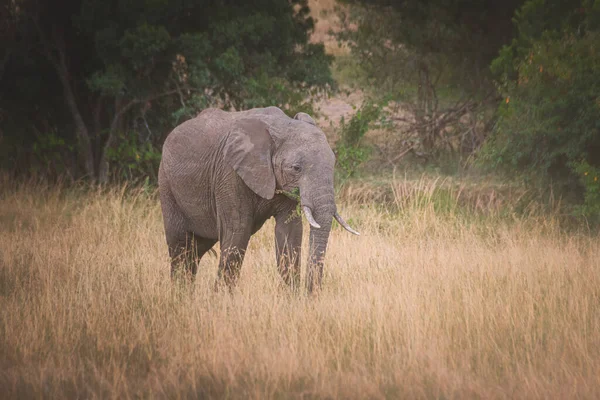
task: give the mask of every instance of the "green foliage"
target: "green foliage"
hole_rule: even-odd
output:
[[[500,89],[504,99],[498,110],[498,119],[493,136],[482,151],[481,161],[490,168],[503,170],[509,173],[522,175],[530,181],[545,184],[552,182],[567,196],[577,201],[582,201],[582,194],[590,189],[579,181],[571,165],[583,161],[592,168],[600,167],[600,41],[600,32],[586,27],[597,27],[600,20],[597,12],[600,2],[581,1],[577,2],[530,0],[518,11],[515,21],[519,35],[510,46],[505,47],[492,65],[494,70],[500,77]]]
[[[30,166],[31,171],[37,174],[42,174],[52,178],[56,178],[69,172],[68,169],[69,166],[68,161],[73,159],[75,147],[72,143],[68,143],[58,132],[53,130],[38,135],[32,146],[32,150],[33,160]]]
[[[338,40],[348,45],[366,77],[365,88],[377,96],[388,97],[402,106],[404,123],[398,134],[403,136],[398,142],[412,142],[414,151],[435,162],[449,152],[461,151],[467,155],[480,145],[485,135],[471,126],[465,129],[460,123],[466,119],[474,120],[477,115],[489,115],[483,111],[497,106],[493,100],[495,89],[488,66],[498,50],[509,38],[511,18],[514,8],[524,0],[497,1],[447,0],[422,1],[416,0],[345,0],[353,6],[340,11],[340,16],[345,28],[337,33]],[[362,75],[351,70],[345,71],[358,77]],[[487,120],[478,125],[486,126]]]
[[[371,153],[371,149],[366,147],[350,146],[342,144],[336,146],[336,158],[338,170],[338,178],[343,182],[355,176],[360,165],[367,161]]]
[[[340,125],[341,133],[341,143],[347,146],[359,146],[362,139],[367,132],[374,121],[378,120],[382,112],[382,104],[377,104],[371,101],[366,101],[356,113],[352,117],[348,123],[343,118]]]
[[[580,182],[584,189],[584,198],[583,203],[575,207],[575,211],[576,215],[582,216],[594,223],[600,223],[600,168],[591,166],[590,164],[584,161],[571,164],[573,171],[578,177]]]
[[[316,98],[320,92],[318,88],[313,88],[309,89],[297,87],[288,80],[284,78],[273,78],[266,74],[261,75],[243,80],[243,88],[241,104],[240,108],[247,109],[258,107],[264,107],[275,104],[285,110],[291,115],[301,111],[309,113],[313,113],[312,99]],[[310,96],[307,100],[307,95]]]
[[[335,80],[340,86],[344,86],[350,88],[363,88],[368,87],[368,76],[364,68],[362,68],[360,63],[355,55],[350,54],[348,55],[337,55],[332,70],[333,76]]]
[[[595,15],[594,9],[600,9],[596,0],[528,0],[520,8],[515,11],[513,22],[516,30],[516,34],[511,43],[502,47],[498,55],[491,61],[491,68],[494,74],[505,80],[509,79],[513,80],[518,78],[518,69],[523,60],[527,59],[531,53],[534,42],[543,38],[559,40],[565,33],[591,31],[590,27],[594,26],[594,19],[600,19]]]
[[[282,190],[276,190],[275,194],[282,194],[289,198],[298,202],[300,201],[300,193],[299,188],[294,188],[290,191]]]
[[[330,86],[335,87],[335,82],[332,78],[330,68],[333,61],[334,57],[325,53],[325,49],[323,43],[310,43],[306,45],[302,54],[290,68],[289,72],[286,75],[291,82],[302,82],[302,86],[313,87],[323,87]]]
[[[161,158],[160,150],[154,147],[150,141],[141,139],[135,132],[119,134],[118,146],[108,149],[107,156],[111,164],[111,168],[114,179],[121,180],[139,180],[144,179],[146,182],[157,183],[157,173]]]
[[[296,218],[300,217],[302,214],[302,209],[301,205],[300,192],[299,188],[294,188],[290,191],[280,190],[275,191],[276,194],[281,194],[293,200],[297,203],[295,208],[290,214],[286,220],[285,223],[289,222]]]
[[[143,22],[142,24],[132,29],[127,29],[120,41],[119,45],[123,58],[129,62],[133,70],[139,73],[149,69],[153,67],[154,60],[161,57],[163,52],[171,45],[171,38],[165,26],[153,26]]]
[[[89,88],[93,91],[109,96],[118,96],[125,88],[125,76],[123,69],[118,65],[110,65],[103,71],[95,71],[87,81]]]
[[[215,73],[219,75],[224,80],[234,80],[244,73],[244,65],[238,50],[234,46],[228,48],[216,58],[214,62],[215,68]]]
[[[440,56],[453,63],[455,67],[463,66],[463,75],[477,71],[482,73],[502,45],[506,43],[511,31],[511,19],[515,10],[522,4],[524,0],[509,0],[500,2],[495,0],[432,0],[428,1],[414,0],[341,0],[341,2],[360,6],[351,8],[349,15],[341,15],[356,21],[359,25],[357,29],[342,31],[342,38],[348,38],[364,49],[373,48],[374,57],[405,53],[413,53],[443,61]],[[383,37],[388,41],[377,43],[376,37]],[[360,42],[371,45],[365,47]],[[398,44],[406,50],[399,49]],[[396,65],[402,69],[406,66]]]
[[[363,137],[372,126],[379,120],[382,115],[382,105],[371,101],[366,101],[362,106],[351,118],[347,123],[343,117],[340,123],[340,138],[335,148],[336,158],[336,162],[339,173],[340,179],[344,181],[356,175],[358,167],[367,160],[370,154],[370,148],[363,145]]]
[[[47,132],[49,126],[55,126],[61,138],[78,140],[78,158],[90,175],[102,173],[105,157],[120,170],[136,176],[150,165],[139,166],[131,160],[130,152],[118,147],[109,155],[104,153],[105,143],[117,143],[115,135],[134,136],[146,131],[161,132],[153,140],[153,147],[160,147],[160,142],[173,127],[209,106],[239,109],[276,105],[288,111],[311,109],[310,95],[316,90],[327,90],[334,86],[329,67],[333,59],[325,54],[323,45],[308,42],[314,24],[305,0],[244,2],[217,2],[210,0],[169,1],[165,0],[73,0],[57,6],[53,0],[25,1],[9,7],[16,16],[8,21],[12,40],[0,40],[10,45],[0,50],[0,93],[0,113],[14,116],[11,125],[26,126],[28,131]],[[21,135],[23,128],[2,132],[10,137]],[[30,151],[32,141],[24,141]],[[144,127],[136,122],[144,118]],[[89,171],[90,166],[101,171]],[[9,138],[7,142],[18,142]]]

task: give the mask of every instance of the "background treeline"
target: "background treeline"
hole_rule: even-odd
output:
[[[389,114],[400,144],[387,155],[387,160],[409,152],[428,164],[445,163],[448,157],[460,167],[506,173],[538,188],[551,188],[577,206],[575,212],[597,220],[600,214],[600,22],[600,1],[541,0],[483,1],[462,0],[438,1],[346,0],[351,6],[341,11],[344,28],[337,36],[349,43],[351,54],[365,73],[366,87],[374,88],[372,96],[385,104],[394,104]]]
[[[301,110],[311,112],[314,101],[323,95],[350,88],[363,90],[365,98],[355,116],[339,125],[336,146],[340,176],[351,179],[377,148],[387,167],[434,166],[445,172],[471,171],[504,173],[537,188],[550,188],[575,206],[570,210],[593,221],[600,216],[600,0],[431,0],[340,0],[336,13],[340,23],[333,34],[350,52],[334,57],[326,53],[323,45],[309,41],[314,25],[307,0],[218,1],[214,0],[61,0],[10,0],[2,9],[0,56],[0,166],[20,176],[33,172],[53,176],[85,177],[105,183],[113,179],[155,179],[161,144],[171,128],[209,106],[240,109],[277,104],[291,114]],[[370,129],[389,131],[378,144],[364,139]],[[345,70],[343,82],[335,82],[336,68]]]
[[[329,69],[331,58],[325,54],[322,45],[308,43],[308,36],[313,26],[306,0],[266,0],[247,2],[208,0],[11,0],[2,10],[1,76],[2,154],[3,166],[21,173],[36,169],[52,175],[67,174],[77,177],[83,176],[105,182],[115,175],[124,174],[126,178],[141,175],[155,176],[160,154],[160,145],[171,128],[209,106],[244,108],[274,105],[296,110],[307,107],[305,99],[310,88],[327,86],[333,83]]]

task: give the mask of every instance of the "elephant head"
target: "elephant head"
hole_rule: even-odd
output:
[[[277,189],[290,192],[298,187],[303,213],[310,225],[309,252],[306,284],[309,291],[321,285],[323,265],[333,218],[348,231],[358,235],[339,215],[336,208],[334,190],[334,171],[335,157],[324,134],[308,114],[298,112],[293,120],[286,117],[266,122],[260,118],[244,118],[238,121],[230,133],[224,149],[224,156],[250,189],[265,199],[272,199]]]

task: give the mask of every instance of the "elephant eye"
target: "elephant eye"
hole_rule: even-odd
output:
[[[301,167],[300,165],[294,164],[293,166],[292,164],[292,169],[296,172],[300,172],[302,168]]]

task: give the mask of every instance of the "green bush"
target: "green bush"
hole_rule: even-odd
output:
[[[340,171],[341,175],[340,179],[344,181],[356,175],[358,167],[363,163],[368,160],[370,153],[370,149],[365,147],[357,147],[341,144],[336,147],[337,161],[338,170]]]
[[[600,168],[594,167],[590,165],[587,162],[584,161],[573,164],[573,172],[579,177],[579,181],[584,188],[584,199],[582,204],[575,207],[575,211],[576,215],[581,216],[592,222],[596,223],[600,222]]]
[[[600,33],[597,29],[600,21],[600,2],[583,0],[579,2],[530,0],[516,14],[515,23],[519,34],[510,46],[505,47],[491,66],[500,78],[500,90],[504,99],[498,110],[498,118],[494,133],[483,149],[481,160],[489,167],[520,175],[529,181],[544,185],[552,183],[570,200],[580,203],[589,195],[589,187],[578,179],[578,168],[573,167],[574,163],[584,163],[591,170],[600,167]]]
[[[158,168],[160,164],[161,156],[161,152],[149,141],[144,141],[134,132],[119,135],[118,145],[107,150],[107,156],[110,162],[112,178],[118,180],[145,180],[146,182],[157,183]]]
[[[0,35],[0,108],[0,129],[4,146],[22,146],[23,152],[10,152],[11,163],[1,162],[0,167],[12,169],[18,164],[18,173],[30,170],[33,133],[22,139],[23,132],[47,132],[54,126],[56,137],[74,143],[74,165],[60,166],[74,176],[107,182],[110,175],[127,176],[150,175],[156,160],[153,150],[141,141],[133,144],[131,132],[158,132],[152,141],[155,147],[173,127],[210,106],[236,110],[275,105],[289,112],[310,109],[315,89],[326,91],[335,86],[330,71],[331,57],[325,53],[324,46],[308,40],[315,26],[306,0],[243,2],[196,0],[177,1],[161,0],[76,0],[64,2],[57,8],[55,0],[12,1],[1,10],[7,12],[6,35]],[[119,134],[127,138],[119,148],[108,148],[116,146]],[[139,118],[144,118],[145,129],[137,129]],[[0,149],[1,156],[9,152]]]
[[[71,143],[69,143],[55,131],[51,130],[43,134],[38,134],[32,146],[32,153],[33,159],[30,165],[30,172],[53,179],[69,173],[70,161],[74,161],[75,151],[75,146]]]
[[[382,106],[369,101],[366,101],[347,123],[343,117],[340,124],[340,138],[336,145],[335,151],[336,155],[336,163],[339,173],[340,178],[342,182],[355,175],[359,166],[367,160],[370,154],[371,149],[363,144],[363,137],[367,132],[382,115]]]

